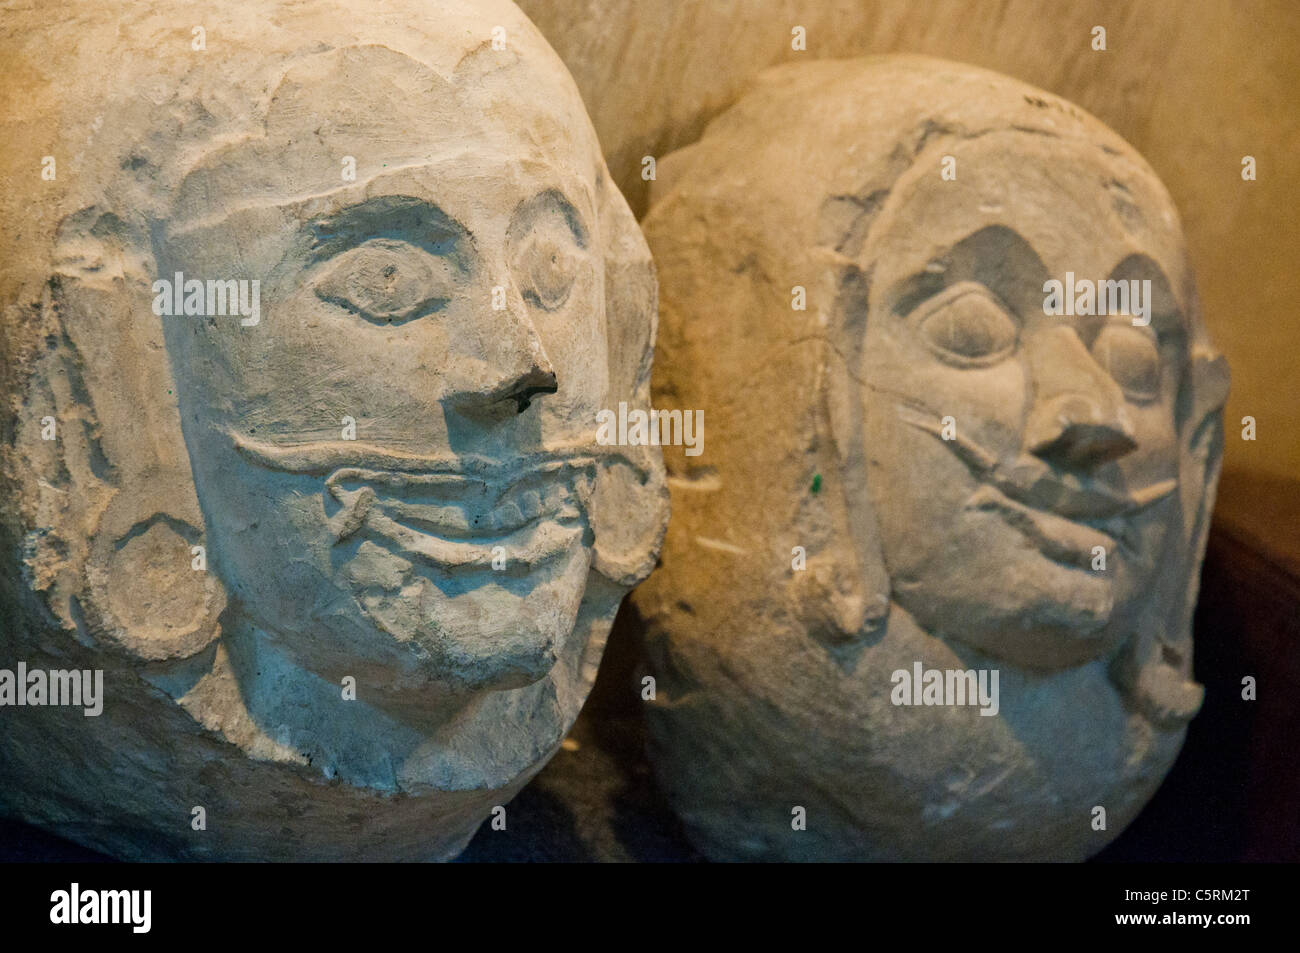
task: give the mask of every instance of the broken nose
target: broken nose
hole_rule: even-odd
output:
[[[513,399],[516,403],[517,412],[522,413],[529,407],[533,397],[539,394],[552,394],[558,392],[558,381],[553,371],[538,371],[527,376],[505,396],[509,399]]]
[[[1137,444],[1119,412],[1107,414],[1092,401],[1080,395],[1068,395],[1051,401],[1031,416],[1026,435],[1026,448],[1035,455],[1053,464],[1070,468],[1090,468],[1119,458],[1136,449]]]

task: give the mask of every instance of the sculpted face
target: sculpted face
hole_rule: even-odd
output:
[[[24,428],[18,466],[0,466],[7,518],[25,537],[20,574],[37,597],[0,641],[32,659],[47,645],[106,675],[103,718],[51,723],[29,718],[0,734],[0,759],[14,767],[0,807],[123,858],[428,860],[455,857],[494,806],[507,804],[559,748],[586,698],[621,598],[653,568],[668,516],[660,449],[596,444],[598,410],[648,404],[655,321],[654,268],[635,219],[610,179],[592,126],[568,71],[526,17],[507,0],[374,0],[360,18],[351,0],[251,1],[205,20],[210,49],[155,43],[187,15],[174,0],[28,15],[0,43],[52,57],[41,106],[21,116],[22,139],[51,129],[50,155],[85,157],[40,196],[41,224],[2,265],[7,313],[35,316],[0,339],[23,366],[11,398],[59,421],[58,441]],[[203,836],[172,823],[197,803],[214,819]],[[29,195],[0,199],[16,222]],[[39,754],[51,732],[61,740],[59,759]]]
[[[770,70],[694,144],[664,158],[643,227],[659,268],[662,335],[655,371],[656,401],[703,408],[716,423],[700,463],[667,452],[674,512],[660,567],[634,594],[658,694],[648,713],[656,772],[697,846],[714,859],[969,860],[1084,859],[1133,818],[1171,765],[1203,694],[1192,675],[1191,617],[1218,469],[1227,371],[1201,324],[1177,215],[1163,185],[1131,146],[1072,104],[980,68],[907,55],[852,61],[793,63]],[[1141,299],[1103,316],[1071,292],[1072,313],[1061,314],[1052,286],[1136,281]],[[792,803],[820,821],[791,835]],[[1109,834],[1088,825],[1097,804],[1106,805]],[[791,304],[793,287],[806,290],[806,310]],[[725,772],[700,772],[700,763],[725,763]]]
[[[1162,566],[1167,530],[1176,521],[1178,462],[1176,406],[1188,360],[1186,322],[1168,289],[1181,266],[1165,200],[1124,182],[1105,153],[1062,147],[1023,132],[986,136],[950,149],[960,170],[956,181],[942,181],[923,160],[899,184],[894,203],[883,212],[865,253],[875,264],[861,371],[870,485],[895,598],[928,630],[1025,666],[1055,668],[1097,657],[1125,636]],[[1150,326],[1134,326],[1132,315],[1066,316],[1044,313],[1044,282],[1069,273],[1088,279],[1149,279],[1154,298]],[[1024,156],[1014,183],[990,159],[1000,151]]]
[[[449,88],[399,103],[402,112],[371,115],[334,133],[329,152],[366,156],[355,182],[340,181],[332,162],[314,187],[250,202],[267,180],[264,165],[277,143],[311,136],[322,118],[289,99],[271,112],[268,141],[211,155],[187,180],[166,237],[163,272],[198,277],[263,275],[260,324],[248,328],[229,318],[169,325],[168,344],[181,388],[182,415],[217,568],[244,611],[307,668],[334,681],[348,673],[370,682],[414,686],[433,680],[452,690],[523,687],[546,675],[574,626],[592,556],[588,511],[595,473],[593,421],[607,385],[603,271],[596,244],[595,172],[574,138],[561,137],[578,104],[562,103],[518,121],[569,143],[560,163],[539,160],[513,139],[509,110],[478,116]],[[418,87],[422,69],[387,52],[362,51],[320,66],[313,90],[344,83],[349,68],[382,66],[391,82]]]

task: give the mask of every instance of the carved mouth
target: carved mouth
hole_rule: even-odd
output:
[[[485,570],[498,565],[531,567],[569,552],[586,530],[586,515],[594,486],[597,457],[586,447],[556,447],[506,461],[469,455],[454,458],[426,456],[346,441],[282,445],[229,433],[239,453],[258,465],[293,474],[324,476],[325,490],[341,507],[327,519],[329,530],[338,543],[363,531],[384,538],[404,554],[442,570]]]
[[[1086,569],[1091,568],[1097,546],[1103,547],[1106,553],[1112,555],[1119,549],[1135,552],[1137,545],[1136,530],[1131,520],[1122,515],[1084,521],[1073,520],[1053,512],[1028,506],[1009,497],[989,483],[980,485],[967,501],[967,508],[998,511],[1008,523],[1032,541],[1039,550],[1050,559],[1068,566]]]
[[[477,477],[445,473],[415,473],[347,467],[336,470],[326,480],[326,489],[342,508],[330,518],[330,529],[339,542],[364,529],[386,538],[404,552],[441,569],[489,569],[498,557],[510,565],[534,566],[568,552],[585,530],[585,515],[594,481],[594,460],[555,460],[529,469],[507,481],[492,481]]]
[[[1139,512],[1167,497],[1177,486],[1176,478],[1160,481],[1126,493],[1074,473],[1062,473],[1037,457],[1022,455],[1010,466],[1003,465],[997,456],[962,434],[945,440],[934,415],[902,403],[898,407],[903,421],[942,440],[982,483],[967,501],[967,508],[998,511],[1008,523],[1028,537],[1044,555],[1065,565],[1091,568],[1094,547],[1101,546],[1111,555],[1118,548],[1137,555],[1141,541],[1133,519]]]

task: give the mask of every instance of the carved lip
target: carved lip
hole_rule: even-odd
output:
[[[950,439],[943,438],[939,418],[914,406],[899,404],[899,414],[904,421],[942,440],[982,483],[966,503],[969,508],[998,510],[1008,522],[1029,537],[1045,555],[1065,564],[1090,567],[1093,547],[1101,545],[1111,554],[1117,546],[1136,553],[1140,542],[1132,516],[1165,498],[1177,488],[1177,479],[1161,480],[1126,493],[1074,473],[1062,473],[1040,458],[1023,454],[1008,467],[997,456],[961,433]]]
[[[1118,546],[1133,551],[1138,543],[1133,522],[1124,516],[1112,516],[1104,520],[1076,521],[1053,512],[1026,505],[1008,496],[989,483],[984,483],[977,488],[966,503],[969,508],[998,511],[1009,524],[1029,538],[1043,554],[1060,563],[1081,568],[1090,568],[1096,546],[1102,546],[1108,554],[1113,554]]]
[[[425,477],[448,476],[499,482],[526,475],[532,469],[559,462],[592,463],[604,448],[589,442],[557,445],[538,448],[507,459],[472,453],[433,455],[392,448],[357,440],[310,441],[297,443],[260,440],[231,429],[223,430],[240,454],[251,462],[269,469],[298,474],[324,476],[343,468],[369,468],[376,471]]]
[[[496,459],[479,455],[429,456],[349,441],[281,445],[229,432],[238,453],[256,464],[284,472],[324,477],[325,491],[342,506],[327,521],[337,542],[364,530],[383,537],[404,553],[441,569],[489,569],[500,555],[508,565],[535,565],[567,552],[582,535],[595,478],[596,455],[586,446],[547,448],[512,459]]]
[[[1174,491],[1178,485],[1175,479],[1161,480],[1129,492],[1123,492],[1095,481],[1072,474],[1062,474],[1037,457],[1022,456],[1010,467],[995,465],[984,475],[986,480],[1011,499],[1035,509],[1049,512],[1079,522],[1106,521],[1131,515],[1156,503]]]
[[[442,472],[419,474],[348,467],[334,471],[326,480],[326,489],[343,507],[330,518],[330,529],[340,542],[363,528],[383,536],[405,552],[442,568],[490,568],[495,555],[503,555],[508,564],[537,565],[568,550],[584,530],[584,516],[595,476],[591,461],[559,460],[532,467],[504,482]]]

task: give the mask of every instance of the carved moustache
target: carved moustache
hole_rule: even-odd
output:
[[[342,507],[328,519],[328,528],[338,543],[364,530],[379,535],[418,560],[441,569],[489,569],[498,546],[511,564],[531,567],[568,551],[584,531],[601,448],[586,445],[548,448],[505,461],[475,455],[433,456],[392,450],[354,441],[335,441],[283,446],[230,433],[237,451],[252,462],[283,472],[325,477],[326,492]]]

